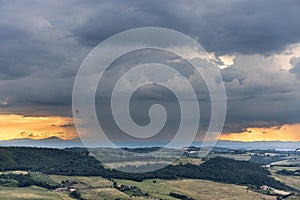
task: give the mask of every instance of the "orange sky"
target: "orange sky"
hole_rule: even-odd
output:
[[[16,115],[0,114],[0,140],[6,140],[18,138],[25,138],[40,139],[49,137],[54,136],[59,137],[63,139],[73,139],[78,137],[75,129],[73,125],[73,119],[70,117],[48,116],[49,117],[29,117],[20,115]],[[300,141],[300,124],[286,124],[281,126],[276,126],[268,128],[264,128],[250,127],[246,129],[241,133],[236,133],[222,134],[219,139],[223,140],[244,141],[272,141],[276,140],[285,141]]]
[[[77,138],[77,134],[73,125],[73,119],[69,117],[50,116],[46,117],[27,117],[20,115],[0,115],[0,140],[7,140],[17,138],[27,138],[40,139],[55,136],[59,137],[63,139],[70,139]]]
[[[300,141],[300,124],[287,124],[280,126],[276,126],[268,128],[259,128],[253,127],[245,129],[243,133],[238,133],[222,134],[219,139],[224,140],[245,141],[272,141],[276,140],[285,141]]]

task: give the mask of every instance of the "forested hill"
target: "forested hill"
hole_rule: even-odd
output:
[[[91,175],[97,171],[97,173],[102,173],[106,170],[102,167],[101,163],[92,157],[90,157],[86,151],[76,152],[58,149],[46,148],[22,147],[0,147],[0,170],[21,170],[40,171],[44,173],[51,174],[61,174],[70,175],[74,174]]]
[[[253,185],[258,187],[262,185],[267,185],[278,189],[291,190],[292,189],[280,182],[273,179],[268,171],[257,164],[244,161],[238,161],[219,157],[211,159],[200,165],[194,165],[190,164],[182,165],[170,165],[160,170],[147,173],[126,173],[115,170],[112,170],[104,168],[99,161],[92,157],[85,151],[74,151],[58,149],[21,147],[0,147],[0,170],[19,170],[38,171],[46,174],[69,175],[96,176],[101,176],[109,179],[113,178],[128,179],[139,181],[146,179],[160,178],[161,179],[176,179],[180,178],[203,179],[227,183],[231,183],[241,185]]]

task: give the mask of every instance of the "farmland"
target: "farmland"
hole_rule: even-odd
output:
[[[119,184],[132,185],[136,186],[144,191],[149,193],[149,199],[165,199],[176,200],[168,194],[172,192],[186,195],[195,199],[232,199],[232,195],[237,199],[259,199],[263,198],[268,199],[276,199],[275,197],[263,195],[249,190],[244,186],[239,186],[231,184],[226,184],[202,180],[164,180],[158,179],[139,182],[118,179],[116,180]],[[134,198],[112,187],[112,182],[100,177],[84,177],[74,176],[42,175],[45,180],[56,182],[58,183],[65,180],[78,181],[82,198],[87,199],[118,199],[116,198],[125,199],[129,199]],[[49,200],[64,199],[69,200],[73,199],[68,196],[68,192],[57,192],[34,186],[22,188],[14,187],[0,187],[0,199],[44,199]],[[137,199],[145,199],[147,198],[140,197]]]
[[[272,165],[272,163],[278,164],[278,160],[295,160],[296,155],[289,153],[267,153],[263,151],[236,151],[212,152],[206,157],[199,158],[192,153],[182,157],[172,164],[162,169],[153,172],[132,174],[110,169],[102,165],[83,149],[69,149],[63,150],[55,149],[21,148],[13,147],[9,148],[1,148],[0,154],[7,156],[0,163],[1,170],[0,175],[0,199],[81,199],[106,200],[115,199],[164,199],[168,200],[183,199],[270,199],[284,198],[289,200],[294,199],[299,199],[298,192],[300,188],[300,178],[298,174],[299,166],[293,161],[293,166],[285,165]],[[155,164],[153,157],[143,157],[137,167]],[[135,162],[125,156],[126,163],[134,166]],[[111,157],[111,163],[122,166],[123,163],[119,163]],[[167,156],[174,154],[173,150],[165,150]],[[289,195],[283,195],[275,193],[276,189]],[[116,152],[115,156],[124,157]],[[265,185],[266,191],[260,188]],[[278,173],[283,170],[286,174]],[[46,158],[51,154],[51,159]],[[145,151],[143,148],[137,151]],[[23,157],[17,155],[27,155]]]

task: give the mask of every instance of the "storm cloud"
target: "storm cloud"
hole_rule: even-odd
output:
[[[195,0],[178,2],[168,0],[163,2],[158,0],[150,1],[107,1],[85,1],[81,0],[69,1],[44,1],[31,0],[27,1],[0,1],[0,100],[2,113],[15,113],[27,115],[64,115],[71,116],[72,89],[77,70],[85,57],[98,43],[119,32],[138,27],[156,26],[174,29],[190,36],[198,41],[209,53],[213,54],[217,62],[221,62],[219,56],[224,55],[235,55],[234,63],[221,71],[227,94],[228,106],[226,122],[224,132],[240,131],[250,126],[273,126],[288,123],[300,123],[299,113],[300,87],[300,51],[294,50],[292,46],[300,43],[300,3],[296,0],[238,1],[234,0],[200,1]],[[290,55],[286,64],[279,62],[278,58]],[[153,90],[143,91],[144,96],[153,96]]]

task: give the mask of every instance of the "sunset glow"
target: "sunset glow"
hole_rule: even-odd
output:
[[[18,138],[25,138],[40,139],[49,137],[54,136],[64,139],[71,139],[78,138],[74,127],[72,118],[66,117],[53,116],[43,117],[30,117],[19,115],[0,115],[0,140],[6,140]]]
[[[220,136],[221,141],[222,140],[245,141],[277,141],[275,140],[282,141],[300,141],[300,135],[299,131],[300,127],[300,124],[287,124],[280,126],[276,126],[268,128],[260,128],[254,127],[245,129],[242,133],[234,133],[224,134]]]

